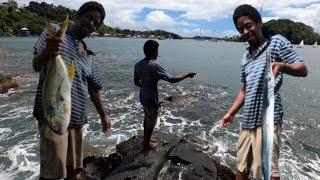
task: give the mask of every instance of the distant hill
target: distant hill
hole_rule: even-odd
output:
[[[76,10],[69,9],[60,5],[56,6],[52,4],[48,4],[44,2],[40,3],[31,1],[27,7],[19,8],[11,8],[0,6],[0,36],[4,36],[13,35],[18,36],[22,27],[25,27],[29,29],[31,35],[36,36],[40,34],[42,29],[44,26],[44,19],[45,15],[51,22],[61,23],[68,13],[71,19],[73,19],[76,17]],[[107,34],[111,36],[129,37],[133,36],[138,37],[147,37],[151,36],[158,39],[166,38],[181,39],[180,35],[165,31],[160,30],[150,31],[137,31],[126,29],[114,28],[107,26],[103,24],[99,30],[99,35],[103,35]]]
[[[320,42],[320,35],[314,31],[312,27],[300,22],[294,22],[290,20],[286,19],[281,19],[277,20],[271,20],[263,24],[262,29],[263,29],[263,33],[266,37],[270,37],[273,35],[280,34],[286,37],[290,42],[294,44],[298,44],[303,40],[304,40],[304,44],[308,44],[310,45],[315,43],[315,41],[316,41]],[[227,36],[223,38],[223,40],[230,41],[237,41],[235,42],[243,41],[240,37],[239,35],[235,35],[231,37]],[[192,39],[197,39],[208,40],[212,39],[212,37],[198,36],[196,36]],[[220,39],[215,37],[214,37],[214,39]]]
[[[300,22],[294,22],[290,20],[286,19],[281,19],[277,20],[271,20],[263,24],[263,31],[266,37],[269,37],[276,34],[280,34],[284,36],[290,41],[294,44],[299,44],[301,40],[304,40],[305,45],[306,44],[312,44],[316,41],[320,42],[320,36],[318,33],[314,32],[314,30],[312,27]]]

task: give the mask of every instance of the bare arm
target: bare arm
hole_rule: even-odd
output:
[[[95,89],[88,87],[90,88],[88,88],[91,99],[100,116],[102,125],[103,126],[103,130],[102,131],[106,133],[109,132],[111,128],[111,124],[108,116],[103,106],[102,100],[100,95],[99,90],[95,90]]]
[[[272,62],[272,67],[274,75],[276,76],[281,72],[294,76],[305,77],[307,76],[308,72],[306,65],[303,63],[299,63],[289,64],[281,62],[274,62],[273,64]]]
[[[187,74],[183,76],[181,76],[173,77],[168,80],[168,82],[172,83],[176,83],[181,81],[189,77],[189,78],[193,78],[196,74],[197,73],[192,72]]]
[[[244,102],[245,98],[246,85],[244,83],[244,85],[240,91],[236,99],[229,110],[219,122],[224,128],[226,126],[233,122],[234,117],[236,113],[237,113],[242,106]]]

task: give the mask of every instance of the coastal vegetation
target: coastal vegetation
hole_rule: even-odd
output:
[[[52,4],[48,4],[44,2],[40,3],[31,1],[28,6],[25,6],[20,8],[16,5],[7,7],[5,6],[0,6],[0,36],[19,36],[21,28],[26,28],[29,30],[29,34],[33,36],[38,36],[44,26],[44,20],[46,16],[50,22],[59,23],[63,21],[67,14],[73,19],[76,17],[76,11],[62,6],[56,6]],[[320,35],[315,32],[313,28],[300,22],[296,22],[286,19],[281,19],[277,20],[271,20],[263,24],[263,31],[266,37],[269,37],[276,34],[281,34],[294,44],[298,44],[303,39],[305,44],[313,44],[317,41],[320,42]],[[164,39],[166,38],[179,39],[183,38],[180,35],[162,30],[145,31],[141,31],[125,29],[121,29],[118,27],[110,27],[103,24],[99,29],[96,35],[99,36],[125,37],[148,38],[153,38]],[[214,40],[237,41],[241,41],[241,37],[237,35],[233,35],[233,36],[221,38],[200,36],[191,37],[190,39],[205,40]]]
[[[269,37],[276,34],[280,34],[284,36],[291,42],[294,44],[298,44],[303,40],[305,45],[306,44],[310,44],[309,45],[313,44],[317,41],[318,42],[320,42],[320,36],[318,33],[314,32],[314,29],[310,26],[304,24],[300,22],[294,22],[290,20],[286,19],[280,19],[278,20],[271,20],[263,24],[263,33],[267,36],[265,37]]]
[[[44,20],[46,16],[50,20],[48,21],[55,23],[59,23],[63,21],[67,14],[70,16],[70,19],[74,19],[76,16],[76,10],[69,9],[60,5],[56,6],[52,4],[48,4],[44,2],[40,3],[31,1],[28,6],[19,8],[0,6],[0,36],[19,36],[21,28],[26,27],[29,31],[30,35],[37,36],[41,33],[41,31],[44,26]],[[102,25],[97,32],[99,36],[108,36],[131,37],[145,37],[164,38],[181,39],[181,36],[173,33],[161,30],[147,31],[139,31],[109,27],[104,24]]]

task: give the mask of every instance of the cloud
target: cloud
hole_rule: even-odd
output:
[[[107,13],[106,14],[105,24],[122,28],[141,30],[152,27],[159,27],[167,28],[163,30],[175,29],[182,35],[181,33],[187,32],[187,34],[191,33],[194,28],[201,27],[199,20],[203,23],[208,22],[213,22],[219,20],[232,21],[231,17],[234,10],[238,5],[246,3],[250,4],[260,10],[262,4],[263,2],[263,12],[268,12],[269,17],[287,18],[295,21],[299,21],[312,26],[317,32],[320,32],[320,0],[276,0],[222,0],[181,0],[177,1],[169,0],[136,0],[132,1],[124,0],[98,0],[105,8]],[[45,2],[57,5],[62,5],[74,9],[78,9],[86,0],[63,0],[48,0]],[[146,8],[154,10],[148,13],[144,20],[137,20],[138,15]],[[168,12],[166,11],[181,12],[178,17],[170,16],[164,12]],[[28,4],[30,0],[19,0],[18,4]],[[33,0],[41,3],[44,0]],[[223,30],[234,28],[232,27],[227,27]],[[269,18],[262,18],[265,20],[269,20]],[[6,0],[0,0],[3,2]]]
[[[316,32],[320,32],[320,3],[318,4],[313,4],[306,7],[297,8],[293,8],[291,7],[279,9],[278,11],[274,11],[274,14],[279,17],[283,18],[287,18],[292,20],[295,21],[302,22],[313,27],[314,28]]]
[[[265,23],[271,20],[276,20],[280,18],[278,17],[275,16],[271,17],[262,17],[262,22]]]
[[[146,15],[145,21],[151,28],[152,29],[156,28],[160,28],[173,26],[175,24],[175,20],[166,14],[165,13],[164,11],[153,11]]]
[[[219,32],[217,36],[220,37],[225,37],[226,36],[231,37],[235,35],[239,36],[240,35],[238,31],[231,29],[227,30],[226,30],[220,33]]]

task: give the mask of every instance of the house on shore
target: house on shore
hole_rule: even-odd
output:
[[[28,37],[30,35],[29,30],[30,29],[28,29],[24,27],[20,29],[20,36],[23,37]]]

